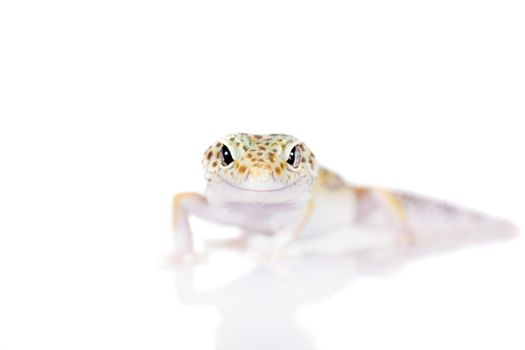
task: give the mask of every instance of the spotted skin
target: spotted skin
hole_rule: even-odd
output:
[[[316,157],[306,144],[293,136],[282,134],[263,135],[243,133],[234,133],[221,138],[208,147],[203,154],[202,164],[207,185],[204,194],[192,193],[180,193],[175,196],[173,202],[173,220],[177,261],[186,261],[195,255],[193,248],[193,234],[188,220],[191,215],[210,222],[238,227],[245,237],[260,234],[272,235],[278,243],[272,250],[278,252],[286,251],[300,236],[317,235],[355,225],[367,224],[380,225],[386,222],[386,227],[400,233],[402,241],[413,244],[418,234],[437,228],[441,231],[447,231],[442,227],[455,229],[459,225],[448,224],[458,218],[461,223],[474,221],[483,225],[494,226],[512,231],[514,227],[506,222],[481,215],[475,212],[460,208],[454,209],[437,201],[401,192],[372,187],[355,186],[348,183],[339,175],[318,165]],[[244,237],[235,241],[236,246],[249,240]],[[479,229],[480,225],[473,225],[474,229]],[[378,214],[381,219],[377,222]]]
[[[225,179],[234,184],[241,185],[248,176],[263,178],[271,178],[275,181],[285,185],[292,183],[298,179],[305,176],[315,177],[318,170],[318,166],[314,155],[305,144],[292,136],[283,134],[255,135],[242,133],[228,135],[207,148],[204,154],[202,162],[206,180],[210,182],[216,182]],[[292,147],[298,147],[301,154],[301,160],[296,168],[287,163],[288,156]],[[231,152],[234,159],[233,163],[225,166],[221,160],[221,149],[225,145]]]

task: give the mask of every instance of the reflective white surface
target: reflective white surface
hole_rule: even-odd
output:
[[[516,349],[524,343],[515,341],[520,329],[515,317],[523,310],[522,284],[509,283],[496,272],[478,270],[491,267],[483,259],[500,250],[519,251],[502,243],[498,246],[473,248],[454,252],[454,249],[469,247],[481,243],[473,241],[448,246],[404,247],[391,243],[373,244],[357,249],[348,249],[349,235],[341,233],[338,237],[331,237],[330,250],[319,249],[298,257],[275,261],[257,262],[243,260],[238,254],[218,253],[210,258],[209,262],[198,267],[177,267],[173,269],[178,298],[189,310],[201,306],[212,306],[218,313],[218,324],[214,328],[215,349],[342,349],[354,346],[367,349],[388,346],[426,347],[433,348],[471,344],[480,347],[498,343]],[[506,266],[503,275],[519,273],[520,266]],[[471,262],[450,266],[462,260],[461,253]],[[434,254],[446,254],[440,259]],[[517,286],[519,290],[507,291]],[[469,271],[474,264],[475,270]]]

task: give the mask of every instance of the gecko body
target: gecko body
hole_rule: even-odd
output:
[[[371,187],[356,186],[348,183],[336,173],[318,165],[315,155],[305,143],[290,135],[280,134],[259,135],[239,133],[225,136],[207,148],[203,155],[202,164],[207,185],[204,194],[192,193],[182,193],[175,196],[173,202],[173,218],[177,255],[181,257],[193,254],[193,235],[188,219],[192,215],[210,222],[238,227],[245,238],[257,233],[277,237],[277,251],[285,250],[299,237],[327,233],[343,227],[371,223],[391,228],[409,243],[419,232],[435,230],[462,229],[463,224],[467,226],[474,222],[508,228],[508,224],[502,221],[488,218],[474,212],[457,208],[444,203],[400,192]],[[455,218],[455,225],[450,225],[451,217]]]

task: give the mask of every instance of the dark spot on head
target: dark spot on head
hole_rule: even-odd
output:
[[[216,147],[220,147],[221,145],[221,143],[219,142],[214,146]]]
[[[262,138],[262,136],[260,135],[254,135],[254,138],[258,140]]]
[[[243,165],[238,168],[238,172],[242,174],[243,173],[245,172],[247,168]]]
[[[243,146],[243,150],[246,151],[248,150],[248,147],[247,146]]]
[[[259,150],[265,151],[266,149],[266,147],[262,146],[257,147],[259,148]]]
[[[275,167],[275,173],[278,175],[280,175],[282,171],[281,168],[277,167],[276,169]]]
[[[206,156],[208,160],[210,160],[212,156],[213,152],[212,154],[212,151],[210,151],[206,154],[208,155]]]
[[[217,161],[215,161],[212,163],[212,167],[216,167],[217,165]]]
[[[312,158],[315,158],[315,156],[313,152],[310,152]]]
[[[262,156],[263,152],[257,152],[258,157],[259,156]]]
[[[235,142],[235,138],[233,137],[232,136],[229,140],[233,142],[234,140]]]
[[[303,157],[301,160],[301,163],[305,163],[306,161],[307,160]]]

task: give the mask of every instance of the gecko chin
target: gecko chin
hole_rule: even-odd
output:
[[[206,191],[207,197],[210,201],[219,204],[265,205],[282,204],[302,204],[310,198],[311,194],[310,190],[312,181],[305,178],[301,178],[289,184],[283,184],[271,182],[253,181],[247,182],[240,184],[234,184],[223,179],[221,181],[208,183]]]

